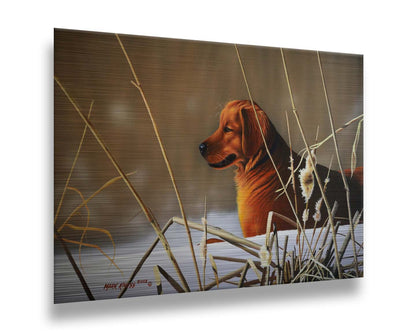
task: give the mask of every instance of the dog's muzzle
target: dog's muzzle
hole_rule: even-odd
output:
[[[225,159],[220,162],[216,163],[209,163],[209,166],[215,168],[222,168],[227,166],[231,164],[236,158],[236,154],[229,154]]]

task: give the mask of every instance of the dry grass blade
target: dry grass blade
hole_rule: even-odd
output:
[[[315,242],[314,249],[314,253],[320,239],[322,233],[326,224],[327,226],[326,231],[324,235],[324,237],[322,241],[320,250],[324,248],[326,245],[326,243],[330,228],[329,224],[327,225],[327,221],[330,219],[328,217],[326,223],[322,226],[317,238]],[[335,201],[332,208],[331,213],[333,219],[338,209],[338,203],[339,202]],[[316,260],[320,260],[320,255],[318,255]]]
[[[247,263],[249,264],[251,268],[255,273],[260,281],[262,280],[262,275],[257,268],[252,259],[247,259]]]
[[[281,282],[282,284],[284,279],[286,267],[286,259],[287,251],[288,239],[288,235],[286,235],[285,238],[283,250],[282,261],[282,271],[281,278]]]
[[[243,270],[241,274],[240,280],[238,286],[238,288],[240,288],[244,287],[244,283],[246,276],[248,270],[250,265],[249,264],[247,261],[246,263]]]
[[[207,253],[207,221],[205,216],[202,220],[204,228],[203,239],[200,246],[201,246],[202,255],[203,265],[203,286],[205,286],[206,271]]]
[[[83,144],[87,129],[87,125],[85,125],[84,128],[77,151],[75,156],[69,173],[66,182],[55,214],[54,222],[55,224],[58,217],[66,192],[68,186],[74,169],[77,162],[80,151]],[[92,101],[90,105],[90,107],[87,118],[89,119],[91,114],[94,101]]]
[[[107,230],[103,228],[93,227],[84,227],[76,226],[72,224],[69,223],[65,226],[74,230],[83,231],[93,231],[103,233],[108,236],[111,242],[112,242],[113,248],[115,251],[115,243],[113,238],[110,232]],[[115,255],[115,254],[114,252],[113,259],[114,261]]]
[[[360,121],[363,117],[363,115],[360,115],[356,117],[347,122],[342,126],[335,131],[335,133],[339,133],[353,123],[357,121]],[[318,143],[311,145],[310,147],[311,151],[312,149],[316,149],[320,147],[329,140],[333,137],[333,134],[330,134],[323,140]],[[300,154],[302,154],[307,150],[304,148],[299,151]]]
[[[329,243],[326,251],[326,255],[323,261],[326,265],[329,265],[330,261],[332,258],[332,247],[334,247],[334,251],[337,243],[336,241],[336,237],[332,237],[329,241]],[[338,221],[335,226],[334,229],[335,236],[337,235],[338,229],[340,225],[340,222]],[[339,274],[341,273],[339,272],[338,272]],[[342,271],[341,272],[342,274]],[[339,277],[340,279],[340,276]]]
[[[280,276],[280,270],[281,266],[280,265],[279,250],[279,246],[277,229],[275,228],[274,232],[275,234],[275,244],[276,262],[275,272],[276,278],[276,284],[280,283],[279,282]]]
[[[172,252],[168,242],[164,235],[161,232],[160,226],[148,207],[146,206],[141,198],[132,185],[130,181],[117,162],[91,123],[83,114],[78,107],[75,102],[62,85],[59,80],[55,76],[55,80],[68,99],[74,107],[77,112],[81,118],[87,125],[99,144],[102,148],[112,163],[115,168],[122,178],[132,194],[135,199],[136,200],[157,234],[175,269],[186,291],[190,291],[184,276],[178,265],[177,261]]]
[[[159,266],[154,266],[153,269],[154,274],[155,278],[155,280],[157,288],[157,294],[160,295],[162,294],[162,288],[161,277],[159,269]]]
[[[269,283],[270,266],[266,266],[268,267],[264,268],[261,281],[260,280],[260,284],[261,286],[268,285]]]
[[[297,199],[296,188],[296,181],[294,173],[295,173],[294,162],[293,155],[291,138],[289,121],[288,114],[289,113],[285,112],[287,125],[289,142],[290,154],[290,163],[291,175],[293,191],[294,195],[295,206],[296,216],[298,213]],[[298,226],[296,227],[299,229]],[[298,230],[298,231],[299,232],[301,230]]]
[[[242,245],[249,247],[258,251],[261,249],[261,245],[258,244],[247,239],[236,236],[231,233],[224,230],[218,227],[207,225],[207,231],[208,233],[219,237],[228,242],[232,244],[236,243]],[[188,224],[191,228],[196,230],[203,231],[204,227],[200,224],[188,220]],[[181,225],[184,225],[184,220],[178,217],[173,217],[172,220],[174,222]]]
[[[149,248],[142,257],[139,262],[135,269],[131,275],[128,282],[125,285],[125,286],[118,296],[118,298],[121,298],[124,294],[127,291],[128,287],[140,270],[145,262],[152,252],[158,243],[159,241],[159,237],[157,236],[150,247]],[[173,223],[172,219],[170,219],[161,231],[164,234],[167,230]]]
[[[90,201],[101,192],[109,186],[122,178],[121,176],[118,176],[113,178],[108,181],[90,196],[74,209],[64,222],[61,225],[58,229],[58,231],[61,231],[73,216]],[[129,176],[135,173],[137,171],[133,171],[135,172],[128,173],[125,175]]]
[[[340,259],[341,261],[343,257],[350,240],[351,240],[351,230],[349,230],[349,231],[345,238],[341,248],[340,251]],[[361,216],[361,214],[357,211],[354,216],[353,219],[353,224],[355,227],[355,225],[359,220]]]
[[[83,288],[89,299],[90,300],[95,300],[94,296],[89,288],[87,283],[71,254],[71,253],[67,247],[64,240],[61,236],[56,227],[57,226],[54,226],[55,230],[55,235],[60,242],[72,266],[80,281]]]
[[[228,261],[233,262],[246,263],[247,261],[247,259],[237,258],[221,256],[213,256],[213,259],[218,260]],[[264,270],[263,269],[261,266],[261,262],[256,260],[256,261],[253,260],[254,265],[260,270]],[[277,265],[273,262],[271,262],[270,267],[271,265],[274,269],[276,266]]]
[[[219,283],[220,283],[218,275],[218,270],[214,259],[212,255],[210,254],[209,253],[209,257],[214,274],[215,278],[215,282],[214,285],[216,284],[219,289]],[[204,286],[204,290],[208,290],[206,286]]]
[[[185,292],[183,288],[160,266],[158,264],[157,267],[159,271],[172,286],[176,291],[180,293],[184,293]]]
[[[86,224],[84,228],[82,228],[82,232],[80,241],[79,250],[79,263],[82,270],[83,270],[81,254],[82,250],[82,244],[89,226],[90,218],[90,211],[87,204],[84,205],[87,211],[87,220]],[[82,193],[76,188],[67,186],[69,187],[66,188],[76,192],[77,192],[81,199],[83,203],[85,203],[85,199]],[[113,259],[114,261],[115,255],[115,246],[113,241],[113,248],[114,252]]]
[[[357,159],[357,155],[356,151],[358,146],[360,135],[361,129],[361,125],[363,120],[361,120],[358,124],[356,133],[353,145],[351,157],[351,167],[350,165],[351,173],[351,179],[353,176],[354,171],[356,168]]]
[[[69,243],[75,244],[77,245],[81,245],[85,247],[89,247],[94,248],[101,252],[115,267],[119,270],[122,275],[123,273],[121,269],[120,269],[113,259],[102,250],[101,247],[95,244],[93,244],[82,242],[82,243],[78,241],[72,240],[66,238],[62,238],[64,242]]]
[[[207,204],[206,197],[205,195],[204,206],[204,215],[202,219],[202,223],[204,227],[203,236],[200,246],[201,246],[201,250],[203,263],[203,280],[202,284],[204,288],[205,284],[206,274],[207,251]]]
[[[132,81],[133,85],[137,88],[140,93],[152,123],[154,130],[156,136],[164,159],[166,165],[174,188],[182,216],[185,222],[185,226],[188,238],[195,269],[197,277],[200,290],[202,290],[202,286],[198,267],[196,259],[195,252],[193,245],[192,238],[189,227],[187,224],[187,220],[186,216],[180,195],[179,191],[177,187],[175,178],[163,144],[160,135],[157,125],[152,114],[151,110],[144,93],[133,66],[121,40],[117,34],[115,34],[117,39],[124,54],[126,58],[132,73],[134,77],[135,81]]]
[[[294,227],[296,228],[298,225],[295,221],[287,217],[286,216],[276,212],[270,212],[272,213],[277,217],[278,217],[284,221],[288,223]]]
[[[337,268],[339,273],[339,278],[341,275],[341,266],[339,260],[338,248],[336,242],[334,230],[334,224],[333,219],[331,215],[331,209],[328,201],[326,197],[324,189],[322,183],[318,174],[314,163],[312,163],[313,170],[324,201],[328,212],[329,220],[333,234],[334,242],[335,255]],[[283,49],[281,49],[281,53],[284,70],[288,88],[291,102],[292,106],[292,110],[297,122],[305,147],[307,150],[309,158],[312,160],[313,157],[305,136],[305,134],[301,123],[294,103],[293,96],[290,83],[286,65],[285,57],[284,56]],[[312,250],[309,245],[310,252],[312,256]]]
[[[236,271],[231,272],[220,278],[216,277],[216,281],[213,282],[207,285],[204,290],[208,290],[212,288],[216,285],[219,287],[219,283],[225,282],[226,281],[234,277],[240,276],[240,275],[243,271],[245,269],[246,265],[245,265],[239,269],[235,270]]]

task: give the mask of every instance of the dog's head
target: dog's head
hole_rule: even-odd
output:
[[[254,158],[259,159],[265,154],[264,143],[259,127],[259,123],[269,148],[271,147],[276,137],[276,131],[265,113],[258,105],[254,103],[254,110],[252,103],[246,100],[230,101],[221,112],[219,128],[199,146],[201,154],[207,161],[210,166],[214,168],[221,169],[234,165],[245,165],[250,160]]]

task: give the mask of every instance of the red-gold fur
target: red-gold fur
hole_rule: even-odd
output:
[[[238,212],[243,235],[247,237],[265,233],[268,213],[273,211],[295,220],[293,212],[286,196],[275,191],[282,187],[264,146],[264,142],[250,101],[242,100],[229,102],[222,111],[219,128],[207,139],[200,146],[201,153],[211,167],[222,169],[233,165],[237,167],[235,178],[237,189],[237,200]],[[264,137],[275,164],[283,180],[287,181],[290,176],[290,149],[263,111],[255,104],[257,114]],[[330,180],[327,185],[326,194],[331,207],[335,200],[340,204],[336,217],[348,218],[345,191],[340,172],[329,170],[325,167],[317,164],[316,168],[322,181],[328,176]],[[357,168],[354,172],[354,177],[350,179],[350,171],[346,171],[349,181],[352,214],[362,209],[362,168]],[[310,214],[306,227],[312,227],[314,223],[311,217],[315,212],[315,203],[322,197],[315,179],[315,187],[308,204]],[[298,217],[306,207],[299,184],[299,169],[295,176]],[[293,225],[275,217],[273,221],[279,230],[292,229]],[[323,202],[320,210],[322,216],[318,227],[327,217],[325,206]],[[291,185],[286,188],[293,203],[295,203],[293,189]],[[294,166],[298,165],[300,157],[293,152]],[[305,166],[304,160],[301,168]]]

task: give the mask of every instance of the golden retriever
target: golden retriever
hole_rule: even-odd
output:
[[[237,188],[237,203],[240,223],[244,238],[265,233],[268,213],[273,211],[296,221],[293,211],[285,194],[278,190],[282,187],[272,163],[266,151],[261,133],[254,112],[251,102],[247,100],[230,101],[221,112],[219,128],[199,146],[200,152],[211,168],[222,169],[235,165],[236,169],[235,180]],[[269,150],[275,164],[284,182],[288,180],[291,175],[290,162],[290,148],[279,134],[265,113],[258,105],[254,104],[260,125]],[[327,216],[325,206],[322,202],[320,190],[316,184],[308,200],[303,197],[299,179],[300,167],[295,174],[296,196],[296,208],[299,217],[303,215],[306,228],[322,225]],[[326,195],[331,206],[336,200],[339,205],[336,217],[342,221],[347,222],[348,215],[345,190],[340,173],[316,164],[317,171],[322,181],[327,180],[325,190]],[[363,193],[362,188],[363,170],[361,166],[354,171],[354,177],[349,180],[351,210],[353,215],[357,210],[362,210]],[[273,220],[278,230],[291,229],[296,227],[284,219],[274,217]],[[291,201],[295,203],[295,195],[291,184],[287,189]],[[292,152],[295,167],[300,161],[301,157]],[[302,167],[307,162],[302,161]],[[347,176],[351,173],[346,171]]]

